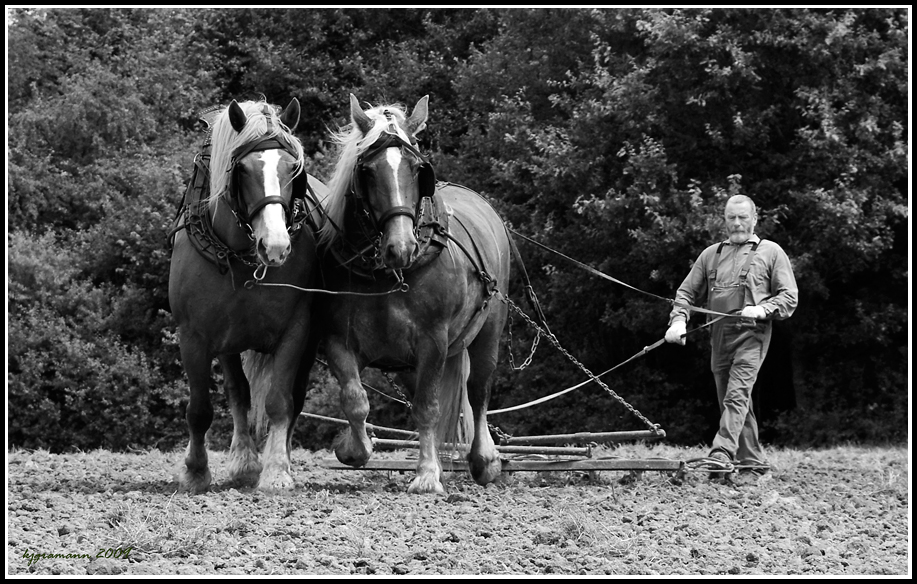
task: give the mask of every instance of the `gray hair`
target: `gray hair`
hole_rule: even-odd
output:
[[[749,196],[738,194],[740,195],[733,195],[727,200],[726,205],[728,205],[731,203],[749,203],[751,207],[753,217],[757,215],[756,206],[753,200]]]

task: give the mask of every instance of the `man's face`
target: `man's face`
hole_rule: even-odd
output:
[[[750,203],[746,202],[732,202],[727,204],[725,211],[725,221],[727,233],[732,244],[740,244],[746,242],[754,232],[754,228],[757,220]]]

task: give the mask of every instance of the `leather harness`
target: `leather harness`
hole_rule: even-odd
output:
[[[174,243],[175,234],[181,229],[185,229],[193,246],[201,256],[217,266],[222,275],[230,269],[232,260],[254,267],[259,265],[253,240],[251,246],[244,250],[232,249],[223,242],[215,232],[207,200],[210,195],[210,156],[211,144],[208,138],[199,154],[195,157],[193,171],[176,213],[176,226],[169,235],[170,248]],[[292,196],[289,203],[279,196],[264,197],[249,209],[241,199],[235,168],[237,162],[252,152],[274,149],[281,149],[295,155],[295,150],[281,137],[267,136],[236,149],[232,155],[232,167],[227,171],[232,173],[231,192],[226,202],[229,208],[236,218],[241,229],[251,236],[251,220],[266,204],[279,203],[284,207],[287,224],[287,229],[293,242],[297,239],[304,224],[308,223],[314,233],[318,228],[311,211],[318,207],[319,203],[305,172],[301,172],[294,178]]]

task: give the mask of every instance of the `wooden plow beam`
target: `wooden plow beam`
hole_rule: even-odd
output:
[[[591,433],[585,432],[570,434],[505,438],[496,448],[501,455],[503,472],[598,471],[654,471],[673,472],[683,475],[685,471],[685,461],[658,458],[644,459],[592,458],[594,445],[635,440],[653,440],[665,438],[665,431],[648,431],[636,431]],[[405,472],[416,470],[417,459],[372,459],[360,467],[350,467],[332,458],[319,461],[323,467],[336,470],[400,471]],[[416,432],[367,424],[367,429],[375,432],[395,434],[406,438],[398,440],[371,437],[374,447],[387,450],[416,449],[419,445]],[[451,456],[466,451],[471,447],[465,444],[447,444],[442,446],[443,466],[447,472],[468,471],[467,461]],[[304,412],[303,416],[341,425],[347,425],[348,421]],[[577,443],[584,446],[568,446]]]

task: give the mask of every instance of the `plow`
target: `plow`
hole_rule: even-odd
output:
[[[626,459],[595,456],[596,446],[638,440],[656,440],[664,438],[664,432],[640,431],[599,432],[583,432],[568,434],[511,437],[502,439],[497,446],[504,472],[597,471],[656,471],[674,473],[675,478],[683,478],[691,462],[658,458],[642,459]],[[368,424],[366,428],[374,434],[386,434],[402,438],[389,438],[371,437],[374,447],[380,450],[407,451],[417,448],[416,433],[405,430]],[[323,466],[334,470],[413,471],[418,461],[407,455],[404,459],[372,459],[363,466],[356,468],[342,464],[335,459],[322,460]],[[467,444],[443,444],[442,449],[444,466],[454,471],[467,470],[467,464],[461,457],[468,448]],[[348,421],[304,412],[303,416],[329,423],[346,425]]]

